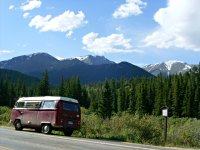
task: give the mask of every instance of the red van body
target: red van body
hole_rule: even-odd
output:
[[[63,131],[65,135],[70,136],[74,132],[72,131],[76,130],[80,128],[81,115],[80,111],[80,107],[78,101],[74,99],[66,97],[50,96],[45,96],[43,97],[25,97],[19,98],[11,112],[11,122],[15,127],[16,130],[21,130],[24,128],[31,128],[36,129],[36,131],[42,132],[46,134],[50,134],[52,130],[59,130]]]

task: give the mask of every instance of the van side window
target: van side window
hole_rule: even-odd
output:
[[[64,103],[63,108],[65,110],[71,111],[78,112],[79,110],[77,105],[68,103]]]
[[[15,107],[18,108],[24,108],[24,103],[26,102],[16,102]]]
[[[40,102],[26,102],[26,106],[24,107],[29,108],[39,108],[40,106]]]
[[[55,106],[56,102],[54,101],[44,101],[42,107],[44,109],[50,109],[55,108]]]

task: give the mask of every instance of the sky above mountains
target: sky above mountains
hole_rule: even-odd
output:
[[[187,62],[191,64],[196,64],[200,62],[200,13],[199,8],[200,4],[200,0],[108,0],[93,0],[95,1],[86,0],[82,1],[78,0],[61,0],[57,1],[45,0],[0,0],[0,61],[9,59],[16,56],[29,54],[37,52],[45,52],[59,58],[67,58],[88,55],[103,55],[114,62],[127,61],[140,66],[156,63],[168,60],[179,60]]]

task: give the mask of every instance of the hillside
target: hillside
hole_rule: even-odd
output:
[[[82,83],[91,83],[96,82],[103,81],[106,79],[119,79],[123,77],[129,79],[129,78],[138,77],[152,77],[154,76],[144,70],[136,66],[126,62],[122,62],[118,64],[107,64],[95,66],[93,65],[77,65],[70,67],[66,69],[55,70],[49,71],[49,75],[50,81],[54,83],[58,83],[60,80],[62,76],[66,79],[71,77],[74,76],[79,76],[80,79]],[[35,76],[38,76],[38,74],[36,75],[35,73]]]
[[[16,82],[20,80],[21,81],[22,81],[27,85],[34,85],[39,83],[39,79],[35,77],[32,77],[22,73],[15,71],[4,69],[0,69],[0,81],[1,79],[5,80],[6,79],[12,82]]]

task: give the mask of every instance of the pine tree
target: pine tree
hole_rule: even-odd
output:
[[[118,92],[118,98],[117,102],[118,108],[118,112],[121,112],[125,110],[125,102],[126,100],[125,87],[124,79],[121,79],[120,82],[119,86],[120,85]]]
[[[100,101],[99,108],[99,113],[101,117],[106,118],[110,118],[112,114],[112,95],[110,87],[107,80],[106,79],[105,83],[102,96],[102,100]]]
[[[87,92],[88,90],[88,95],[90,103],[89,110],[92,112],[96,112],[98,109],[98,100],[97,95],[99,95],[99,91],[98,93],[97,90],[93,88],[88,87]]]
[[[61,82],[59,88],[59,96],[65,96],[64,80],[62,75]]]
[[[136,100],[135,95],[135,90],[133,85],[129,92],[129,106],[128,111],[133,114],[135,113],[135,105],[136,101],[135,98]]]
[[[136,92],[136,113],[140,115],[143,115],[145,113],[143,100],[144,100],[143,85],[141,84],[137,86],[136,89],[137,89]]]
[[[186,90],[183,102],[182,115],[185,117],[190,117],[191,115],[191,83],[189,79],[186,87]]]
[[[49,72],[45,71],[39,85],[38,91],[38,95],[41,96],[45,96],[50,95],[50,90],[48,77],[48,73]]]
[[[78,99],[80,104],[83,105],[82,94],[82,90],[80,81],[79,77],[75,77],[74,80],[74,81],[73,85],[74,83],[73,87],[74,85],[73,97],[76,99]]]
[[[88,95],[87,91],[85,87],[82,87],[82,90],[81,95],[82,93],[81,98],[82,102],[82,106],[86,108],[89,108],[90,103],[88,99]]]
[[[159,76],[157,79],[155,94],[155,100],[153,113],[158,116],[159,115],[161,114],[161,108],[164,106],[163,101],[163,85],[164,87],[163,83],[163,79],[162,76]]]
[[[173,79],[172,84],[172,90],[173,88],[172,95],[172,115],[176,117],[180,117],[181,116],[180,113],[181,111],[179,110],[183,109],[181,107],[179,94],[180,84],[178,79],[176,75]]]
[[[145,108],[147,113],[151,115],[153,113],[154,99],[155,99],[154,94],[155,96],[153,89],[155,89],[152,85],[151,80],[148,81],[148,80],[145,81],[149,83],[145,84],[146,86],[146,107]]]
[[[112,99],[113,102],[112,107],[114,112],[117,113],[118,110],[117,99],[116,84],[115,80],[112,80],[111,83],[111,87],[112,95],[113,101]]]
[[[194,97],[195,101],[195,105],[194,103],[195,108],[193,108],[197,111],[196,112],[195,116],[198,118],[200,118],[200,63],[199,61],[198,71],[196,75],[196,81],[197,79],[196,83],[195,98]]]

